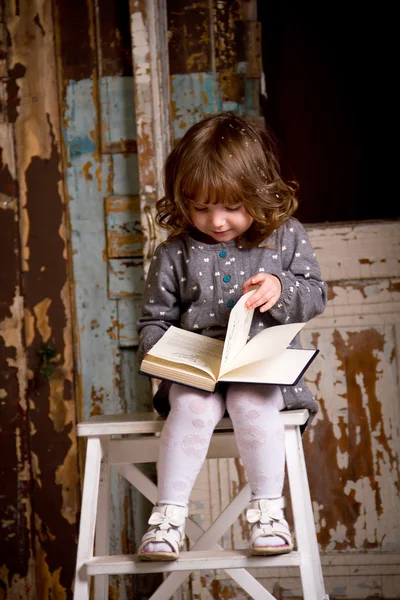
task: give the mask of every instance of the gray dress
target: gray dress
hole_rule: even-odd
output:
[[[143,299],[142,314],[138,321],[139,340],[139,360],[156,343],[171,324],[198,333],[220,339],[224,339],[230,311],[242,294],[242,283],[259,272],[274,274],[280,279],[282,286],[281,297],[273,307],[265,313],[255,310],[250,333],[250,338],[264,328],[291,322],[307,322],[324,311],[327,298],[327,284],[322,281],[319,265],[304,227],[296,219],[291,218],[256,248],[246,248],[236,241],[211,244],[197,241],[191,235],[160,244],[156,249],[149,268]],[[296,386],[281,386],[286,409],[307,408],[310,412],[309,425],[319,406],[302,378]],[[167,415],[169,410],[168,398],[169,382],[162,382],[153,400],[156,410],[161,414]],[[295,348],[301,347],[298,335],[290,345]]]

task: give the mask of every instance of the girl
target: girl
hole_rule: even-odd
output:
[[[171,324],[197,333],[223,339],[231,309],[242,294],[256,288],[246,304],[249,309],[255,308],[250,337],[263,328],[286,322],[305,322],[322,313],[326,303],[327,285],[321,281],[320,269],[304,228],[292,216],[297,207],[295,188],[282,180],[271,137],[265,131],[231,112],[207,118],[191,127],[170,154],[165,166],[165,197],[157,202],[157,223],[169,232],[167,240],[156,249],[148,274],[141,317],[138,322],[140,335],[139,360],[155,344]],[[285,463],[284,428],[280,413],[282,409],[308,408],[312,419],[318,405],[303,380],[295,388],[256,384],[221,384],[213,394],[173,383],[162,382],[154,398],[154,406],[160,414],[168,415],[162,432],[158,470],[158,501],[149,520],[150,527],[138,550],[139,558],[145,560],[176,560],[184,543],[184,529],[191,489],[205,459],[214,428],[227,410],[232,421],[239,451],[251,488],[251,500],[246,515],[252,526],[250,553],[262,555],[290,552],[293,546],[288,524],[284,518],[282,493]],[[300,347],[298,336],[292,343],[292,347]]]

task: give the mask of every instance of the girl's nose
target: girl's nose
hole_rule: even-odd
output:
[[[214,210],[211,215],[211,222],[213,226],[217,228],[222,227],[225,221],[225,216],[223,212],[223,211],[218,210]]]

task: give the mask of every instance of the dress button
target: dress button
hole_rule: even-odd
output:
[[[224,250],[222,250],[221,252],[220,250],[219,256],[223,258],[225,258],[227,254],[228,253]]]
[[[227,305],[228,308],[231,308],[234,304],[233,300],[229,300],[226,305]]]
[[[227,283],[230,282],[231,278],[229,275],[225,275],[223,278],[223,281]]]

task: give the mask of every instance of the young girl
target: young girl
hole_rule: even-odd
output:
[[[143,357],[171,325],[220,339],[224,338],[231,309],[242,294],[256,287],[246,306],[254,311],[250,338],[263,328],[289,322],[305,322],[322,313],[326,303],[327,286],[321,279],[319,266],[304,227],[292,217],[297,207],[295,188],[282,180],[272,141],[267,131],[230,112],[207,118],[191,127],[170,154],[165,166],[165,196],[157,204],[157,222],[169,232],[168,239],[156,249],[148,274],[143,301],[142,315],[138,322],[140,335],[139,360]],[[182,385],[162,382],[154,398],[154,406],[160,414],[168,415],[161,435],[158,468],[158,501],[149,520],[150,527],[138,550],[139,558],[145,560],[176,560],[184,544],[184,529],[191,490],[205,459],[214,428],[227,410],[232,421],[238,447],[251,489],[251,498],[246,517],[252,525],[250,553],[260,555],[287,553],[294,549],[288,525],[284,518],[282,493],[285,464],[284,426],[280,413],[283,409],[308,408],[312,419],[318,406],[302,379],[295,387],[254,384],[223,384],[212,394]],[[300,348],[298,335],[291,345]]]

